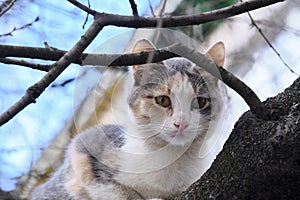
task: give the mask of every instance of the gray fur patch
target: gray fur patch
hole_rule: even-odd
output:
[[[154,64],[149,64],[139,65],[135,71],[134,74],[135,83],[134,84],[135,86],[139,86],[144,85],[150,83],[157,83],[161,82],[167,78],[168,78],[167,68],[164,65],[160,64],[152,63]]]
[[[104,132],[108,139],[115,147],[120,148],[125,144],[124,132],[123,131],[121,126],[115,125],[103,125],[102,127],[102,131]]]
[[[130,96],[128,98],[128,103],[130,107],[132,107],[135,101],[141,96],[145,97],[150,96],[148,97],[152,96],[152,91],[156,88],[158,84],[154,83],[147,83],[149,84],[145,84],[141,86],[134,90]]]
[[[64,177],[65,179],[65,174],[69,172],[67,171],[63,167],[65,166],[62,166],[47,182],[41,185],[40,185],[34,189],[31,195],[31,200],[44,200],[57,199],[74,200],[66,190],[63,183],[65,182]]]
[[[115,173],[117,173],[117,169],[113,169],[102,162],[103,155],[104,151],[110,151],[114,149],[118,149],[122,147],[125,143],[124,133],[121,126],[115,125],[103,125],[101,126],[96,126],[83,133],[79,134],[77,140],[77,150],[82,152],[88,155],[92,167],[92,171],[97,181],[101,182],[105,182],[112,179]]]
[[[165,65],[172,69],[176,72],[180,72],[182,74],[187,73],[185,72],[191,71],[193,64],[193,63],[188,60],[184,58],[172,58],[164,61]],[[169,75],[172,75],[170,72]]]
[[[85,153],[95,155],[99,155],[103,152],[104,148],[111,144],[114,146],[112,147],[118,148],[122,147],[125,143],[125,139],[123,134],[124,134],[121,126],[115,125],[99,125],[93,127],[82,133],[77,136],[76,143],[77,150]]]
[[[108,181],[113,179],[114,175],[118,172],[117,171],[116,169],[112,169],[108,166],[103,163],[97,158],[91,155],[89,155],[89,157],[92,169],[93,174],[98,182],[100,182],[104,183]]]

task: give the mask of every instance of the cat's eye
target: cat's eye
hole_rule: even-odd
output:
[[[192,109],[200,109],[204,108],[207,104],[207,99],[202,97],[196,97],[198,98],[194,98],[192,102]]]
[[[169,97],[164,95],[159,96],[155,97],[155,99],[156,103],[163,107],[167,107],[171,106],[171,101]]]

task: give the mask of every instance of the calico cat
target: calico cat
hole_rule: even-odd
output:
[[[67,199],[71,200],[84,199],[98,200],[117,199],[150,199],[155,198],[170,199],[186,189],[204,173],[203,162],[199,157],[199,151],[208,135],[215,135],[215,127],[221,115],[223,107],[222,93],[217,79],[210,75],[195,64],[184,58],[172,58],[161,62],[130,66],[129,74],[126,78],[128,83],[127,97],[122,106],[127,111],[118,113],[118,108],[115,112],[121,124],[111,125],[97,125],[77,135],[68,146],[63,164],[47,182],[37,187],[32,194],[32,199],[36,200],[43,199]],[[224,62],[224,44],[220,42],[209,49],[205,55],[221,67]],[[133,53],[156,49],[148,40],[139,40],[133,49]]]

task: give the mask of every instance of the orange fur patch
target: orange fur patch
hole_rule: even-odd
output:
[[[92,167],[90,163],[89,157],[85,154],[77,151],[73,148],[71,148],[71,165],[74,172],[74,174],[70,180],[65,184],[66,189],[70,192],[69,193],[75,196],[78,196],[85,199],[91,199],[85,188],[91,184],[92,184],[95,179],[94,175],[92,171]]]

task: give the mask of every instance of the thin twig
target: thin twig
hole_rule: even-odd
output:
[[[300,74],[299,74],[292,69],[287,63],[276,49],[268,39],[266,35],[265,35],[260,27],[259,27],[250,13],[251,12],[247,12],[248,15],[250,19],[251,23],[251,25],[255,27],[259,33],[265,41],[273,51],[276,54],[283,64],[283,65],[289,69],[289,71],[298,76],[300,76]],[[242,0],[239,1],[243,2]]]
[[[157,24],[155,33],[153,37],[154,37],[153,42],[155,44],[157,44],[159,37],[161,33],[161,29],[160,29],[163,25],[163,13],[164,13],[167,1],[168,0],[163,0],[162,8],[161,9],[159,13],[159,20]],[[146,62],[148,62],[152,61],[153,57],[154,56],[150,54],[149,58],[148,56],[148,61]]]
[[[72,61],[81,55],[84,50],[93,40],[102,29],[104,27],[99,21],[93,23],[86,32],[81,38],[73,47],[70,51],[68,51],[65,55],[52,65],[52,67],[48,73],[39,81],[27,89],[27,90],[23,97],[0,115],[0,127],[11,119],[18,113],[31,103],[35,103],[37,99],[41,94],[60,74],[69,66]]]
[[[9,36],[13,36],[13,32],[27,28],[31,26],[36,22],[39,21],[39,17],[36,17],[34,21],[26,24],[18,28],[14,27],[10,32],[2,34],[0,34],[0,37]]]
[[[8,1],[3,2],[0,7],[0,17],[4,15],[10,8],[11,10],[11,8],[14,4],[16,1],[17,0],[6,0]]]
[[[83,4],[79,2],[76,0],[68,0],[68,2],[72,3],[74,5],[84,11],[88,13],[89,14],[93,15],[94,16],[97,12],[95,10],[91,9]]]
[[[84,23],[82,27],[84,29],[86,24],[88,21],[89,13],[87,13]],[[91,7],[90,3],[90,0],[88,0],[88,5],[89,9]]]
[[[48,72],[47,71],[49,70],[51,65],[46,65],[38,64],[22,60],[11,59],[7,58],[0,58],[0,62],[5,64],[9,64],[23,66],[28,67],[32,69],[36,69],[39,70]]]
[[[129,0],[131,7],[133,16],[139,16],[137,8],[137,6],[134,0]]]
[[[56,84],[52,84],[51,87],[54,87],[52,88],[57,87],[63,87],[68,84],[76,80],[75,78],[71,78],[69,79],[68,79],[64,81],[62,82],[64,83]]]
[[[154,9],[153,8],[150,0],[148,0],[149,8],[150,6],[151,13],[153,17],[157,17],[156,16],[154,12]]]

